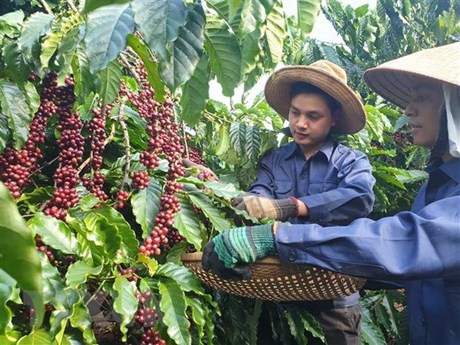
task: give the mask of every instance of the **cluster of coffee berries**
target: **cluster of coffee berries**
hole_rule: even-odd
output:
[[[73,106],[75,101],[74,90],[74,83],[72,77],[65,78],[65,85],[57,87],[55,91],[55,103],[57,106],[58,124],[56,128],[60,133],[57,143],[59,150],[59,155],[58,157],[59,165],[54,175],[55,189],[52,197],[48,202],[44,211],[45,214],[53,216],[58,219],[64,220],[68,209],[74,206],[78,203],[79,199],[76,188],[79,181],[78,168],[82,161],[84,148],[84,140],[81,132],[83,125],[78,112],[73,112]]]
[[[36,247],[38,251],[44,253],[47,257],[50,263],[54,264],[55,262],[55,257],[51,250],[51,247],[48,246],[43,243],[40,235],[36,235],[35,238]]]
[[[205,166],[206,164],[206,163],[202,157],[202,153],[201,152],[198,148],[190,147],[189,148],[188,158],[194,163]]]
[[[0,175],[1,179],[15,198],[20,197],[24,187],[30,184],[30,177],[41,169],[37,162],[43,157],[39,148],[45,140],[46,133],[45,129],[49,119],[57,112],[57,107],[54,103],[57,85],[57,75],[54,73],[50,73],[43,79],[43,87],[40,96],[40,105],[31,122],[29,132],[23,148],[19,151],[11,148],[7,148],[0,157]]]
[[[87,127],[88,129],[90,140],[91,156],[90,158],[91,162],[90,166],[91,170],[90,174],[83,176],[82,179],[83,184],[87,189],[90,192],[102,201],[108,200],[108,196],[103,189],[103,187],[105,180],[105,176],[100,172],[103,162],[103,153],[105,146],[105,141],[107,137],[105,130],[107,116],[114,106],[110,104],[103,107],[96,107],[92,109],[93,117]]]
[[[409,133],[402,130],[400,130],[393,133],[392,138],[397,146],[402,147],[404,147],[410,145],[412,141],[412,137]]]
[[[141,336],[141,341],[140,345],[166,345],[166,341],[161,338],[159,331],[156,331],[152,329],[147,329]]]
[[[138,250],[148,256],[161,255],[162,247],[167,248],[168,239],[167,235],[174,223],[174,216],[180,209],[180,202],[174,194],[182,190],[182,185],[176,182],[177,178],[184,176],[185,170],[182,164],[183,145],[181,143],[178,124],[174,120],[174,103],[168,96],[162,104],[154,99],[155,94],[154,90],[147,81],[147,74],[143,65],[137,65],[136,70],[137,74],[141,81],[140,92],[129,91],[126,87],[122,88],[124,94],[130,103],[147,122],[148,149],[140,154],[140,161],[148,170],[132,173],[132,187],[136,189],[146,188],[150,181],[149,171],[153,170],[159,165],[160,157],[168,160],[168,168],[167,179],[162,196],[160,198],[160,209],[154,221],[154,227]]]
[[[119,269],[120,275],[121,275],[125,276],[128,281],[137,281],[138,277],[137,277],[135,269],[129,268],[123,268],[120,266],[119,265]]]

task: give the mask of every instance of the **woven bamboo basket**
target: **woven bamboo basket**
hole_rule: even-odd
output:
[[[201,252],[183,254],[182,261],[184,265],[192,270],[203,283],[214,289],[239,296],[271,301],[307,301],[333,299],[350,295],[364,286],[366,279],[358,278],[336,273],[313,266],[296,264],[288,265],[282,264],[276,256],[270,256],[249,265],[253,276],[249,279],[243,280],[227,280],[219,277],[211,271],[204,271],[201,265]]]

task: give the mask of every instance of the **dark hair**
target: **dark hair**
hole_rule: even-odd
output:
[[[446,108],[444,105],[440,111],[441,113],[439,127],[439,131],[437,139],[434,146],[431,150],[431,158],[441,157],[449,148],[448,130],[447,125],[447,115]]]
[[[291,99],[295,97],[300,94],[307,93],[311,93],[320,95],[324,97],[332,113],[339,108],[340,108],[341,104],[334,98],[323,90],[311,84],[304,82],[297,82],[291,85],[290,91],[290,95]]]

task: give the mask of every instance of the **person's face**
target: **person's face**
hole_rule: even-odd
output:
[[[294,140],[301,148],[305,155],[309,156],[318,150],[324,143],[326,138],[330,131],[331,127],[335,125],[335,120],[325,97],[321,95],[313,93],[301,93],[292,98],[289,114],[289,126]]]
[[[435,145],[439,132],[441,109],[444,102],[442,88],[439,83],[425,83],[411,88],[411,97],[410,101],[404,110],[404,114],[410,117],[412,127],[411,131],[413,138],[413,143],[422,147],[431,148]]]

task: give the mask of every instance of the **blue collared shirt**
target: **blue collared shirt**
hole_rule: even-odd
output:
[[[336,226],[324,228],[316,224],[300,225],[281,225],[276,235],[276,243],[279,256],[282,261],[288,263],[308,263],[346,274],[385,280],[405,281],[409,315],[411,344],[424,345],[460,345],[460,159],[455,158],[434,168],[429,173],[429,179],[421,189],[410,212],[406,211],[375,221],[368,219],[358,219],[348,226]]]
[[[374,200],[373,187],[375,180],[372,174],[372,169],[366,155],[329,139],[318,152],[307,160],[296,143],[292,142],[270,152],[263,157],[260,163],[256,179],[248,191],[252,193],[263,195],[278,199],[296,197],[307,205],[309,210],[309,218],[301,217],[289,219],[290,223],[317,223],[325,226],[349,224],[352,220],[366,216],[371,212]],[[351,306],[358,302],[359,298],[357,293],[351,296],[334,300],[333,305],[337,307]]]

